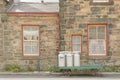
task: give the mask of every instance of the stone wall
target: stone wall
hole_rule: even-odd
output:
[[[61,51],[71,51],[71,35],[74,34],[81,34],[82,36],[82,47],[81,62],[82,64],[89,63],[95,63],[109,65],[120,65],[120,30],[120,9],[119,11],[120,5],[120,1],[118,0],[112,0],[114,1],[110,4],[91,4],[91,1],[89,0],[60,0],[60,18],[61,36]],[[91,57],[87,55],[88,51],[87,49],[88,45],[87,38],[87,24],[95,24],[95,23],[99,24],[104,23],[108,24],[108,56],[100,57],[101,56],[96,57],[96,56]]]
[[[0,14],[3,10],[4,1],[2,0],[0,0]]]
[[[3,25],[3,19],[2,18],[4,14],[3,11],[4,13],[4,1],[2,0],[0,0],[0,62],[3,62],[4,61],[3,56],[3,27],[4,23]],[[3,65],[4,64],[0,63],[1,67],[0,66],[0,70],[1,68]]]
[[[48,15],[42,14],[8,14],[7,16],[7,20],[8,21],[4,22],[4,56],[4,64],[14,64],[14,63],[18,64],[22,66],[32,66],[36,68],[38,64],[39,65],[41,70],[46,70],[50,67],[57,65],[57,61],[58,47],[58,29],[59,25],[58,15],[56,14],[46,14]],[[22,53],[22,26],[23,24],[28,25],[39,25],[39,29],[40,29],[39,33],[40,39],[40,56],[23,56]]]
[[[59,25],[58,14],[6,14],[6,9],[9,8],[12,3],[8,3],[7,5],[4,0],[0,0],[0,66],[0,70],[4,68],[6,64],[10,64],[12,65],[17,64],[24,68],[28,66],[30,66],[36,69],[39,68],[36,66],[39,66],[41,70],[48,70],[48,68],[52,67],[57,65],[57,59],[59,40],[58,41],[59,33]],[[23,24],[32,25],[39,25],[39,29],[40,29],[39,33],[40,39],[39,43],[40,49],[39,47],[40,52],[40,56],[23,56],[22,53],[22,26]]]
[[[3,27],[1,23],[0,24],[0,62],[4,62],[2,61],[4,61],[3,56]],[[0,63],[1,67],[3,65]]]

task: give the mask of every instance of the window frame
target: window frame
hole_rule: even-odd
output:
[[[109,2],[101,2],[103,1],[98,2],[94,2],[94,0],[90,0],[90,5],[113,5],[114,3],[114,1],[112,0],[107,1]]]
[[[94,0],[91,1],[94,3],[106,3],[110,2],[110,0],[103,2],[104,1],[97,2]]]
[[[39,31],[40,31],[39,25],[27,24],[22,24],[22,56],[40,56],[40,45],[39,47],[40,43],[40,35]],[[37,32],[38,30],[38,53],[36,54],[30,53],[32,54],[25,53],[24,50],[25,49],[24,46],[24,27],[37,27],[38,28]],[[37,41],[37,40],[36,39],[36,41]]]
[[[73,52],[73,41],[72,37],[75,36],[79,36],[81,40],[80,41],[80,51],[75,51],[78,52],[81,54],[82,54],[82,35],[80,34],[72,34],[71,37],[71,49]]]
[[[88,44],[88,48],[87,46],[88,50],[88,56],[108,56],[108,26],[105,22],[105,24],[88,24],[87,27],[87,32],[88,42],[87,40]],[[97,26],[101,27],[99,26],[103,27],[104,25],[105,29],[105,51],[106,49],[105,54],[90,54],[89,47],[90,43],[89,45],[89,27],[91,26],[96,26],[97,28]]]

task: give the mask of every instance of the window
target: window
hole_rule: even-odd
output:
[[[23,55],[25,56],[29,55],[27,56],[34,56],[39,55],[39,27],[37,26],[23,26]]]
[[[77,51],[81,53],[81,36],[79,35],[72,35],[72,51]]]
[[[93,0],[93,2],[109,2],[109,0]]]
[[[106,44],[107,38],[106,39],[107,30],[106,32],[107,28],[106,30],[107,26],[105,25],[88,25],[88,38],[89,48],[88,46],[89,50],[89,55],[106,55],[107,51],[106,47],[107,48],[106,46],[108,45]]]
[[[90,0],[90,4],[93,5],[113,5],[114,3],[114,1],[112,0]]]

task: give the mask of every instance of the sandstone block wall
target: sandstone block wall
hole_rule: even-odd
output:
[[[0,66],[1,64],[0,69],[1,71],[7,63],[12,65],[17,64],[24,68],[24,67],[28,66],[32,67],[36,69],[39,67],[41,71],[42,70],[48,70],[50,67],[58,65],[57,64],[57,57],[58,51],[59,33],[58,29],[59,25],[58,14],[38,14],[8,14],[6,13],[6,9],[10,7],[10,3],[8,4],[6,4],[4,0],[0,0]],[[22,53],[22,26],[23,24],[32,25],[39,25],[39,29],[40,29],[39,33],[40,39],[39,43],[40,49],[39,47],[40,52],[40,56],[23,56]]]
[[[48,15],[40,14],[8,14],[6,15],[7,19],[4,23],[4,31],[0,28],[1,32],[2,30],[4,34],[4,40],[3,44],[4,52],[3,56],[4,58],[4,65],[7,64],[14,64],[14,63],[18,64],[22,66],[32,66],[36,68],[38,67],[36,66],[40,64],[40,69],[43,70],[47,70],[51,67],[57,65],[57,61],[58,47],[58,29],[59,25],[58,15],[56,14],[46,14]],[[23,56],[22,53],[22,26],[23,24],[28,25],[39,25],[39,29],[40,29],[39,33],[40,39],[40,49],[39,47],[40,52],[40,56]],[[2,46],[0,44],[0,46],[1,48]],[[2,45],[2,40],[1,43]],[[2,35],[1,33],[0,35]]]
[[[120,5],[120,1],[118,0],[113,0],[112,4],[91,4],[91,1],[93,0],[60,0],[60,18],[61,36],[61,51],[71,51],[71,35],[74,34],[81,34],[82,36],[82,47],[81,62],[82,64],[89,63],[96,63],[100,64],[111,65],[115,64],[116,65],[120,65],[120,37],[119,39],[120,35],[120,9],[119,11]],[[108,56],[100,57],[101,56],[95,57],[91,57],[87,55],[88,51],[87,48],[88,44],[87,39],[87,24],[96,24],[94,23],[102,24],[100,23],[104,23],[108,24]]]
[[[3,24],[4,26],[3,22],[3,18],[4,12],[3,14],[4,10],[4,5],[5,5],[3,0],[0,0],[0,66],[1,64],[0,70],[2,66],[3,68],[3,63],[2,62],[4,61],[3,56],[3,34],[4,36],[3,29]]]

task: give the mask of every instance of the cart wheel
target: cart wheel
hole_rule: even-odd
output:
[[[67,76],[67,70],[63,70],[64,77],[65,76]]]
[[[71,70],[64,70],[63,72],[64,76],[71,76]]]
[[[68,76],[71,76],[72,73],[71,70],[66,71],[68,72]]]

